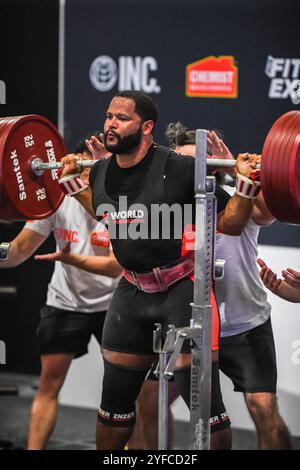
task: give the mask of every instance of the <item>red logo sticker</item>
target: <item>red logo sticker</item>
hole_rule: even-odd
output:
[[[234,56],[218,56],[220,57],[210,56],[189,64],[186,68],[186,96],[191,97],[236,98],[238,95],[238,90],[237,86],[238,80],[238,69],[234,64]]]
[[[109,247],[110,243],[109,236],[108,232],[104,231],[102,232],[93,232],[90,237],[91,243],[93,245],[101,246],[106,248]]]

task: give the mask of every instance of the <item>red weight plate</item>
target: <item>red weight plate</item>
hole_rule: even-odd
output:
[[[299,171],[299,151],[297,156],[295,143],[300,133],[300,111],[293,111],[283,115],[275,122],[267,136],[262,153],[261,176],[262,188],[265,199],[268,206],[273,215],[280,220],[287,223],[300,223],[300,207],[295,196],[299,197],[299,180],[297,186],[297,178],[294,172]]]
[[[276,187],[277,182],[275,180],[277,175],[276,172],[277,170],[276,159],[273,155],[278,139],[280,140],[285,122],[288,122],[288,117],[283,115],[280,119],[275,122],[267,136],[263,149],[262,153],[261,172],[261,181],[263,194],[267,204],[274,216],[278,217],[277,211],[277,201],[275,201],[278,190]]]
[[[1,164],[1,153],[0,155],[0,217],[2,217],[2,219],[6,218],[5,215],[4,207],[7,208],[7,202],[1,189]],[[7,121],[11,119],[9,118],[0,118],[0,147],[1,145],[1,140],[3,133],[3,131],[7,124]]]
[[[278,194],[278,183],[277,178],[278,174],[277,155],[276,148],[279,140],[280,143],[284,135],[284,129],[286,122],[288,125],[288,121],[286,118],[285,121],[280,123],[276,122],[272,129],[272,139],[269,140],[268,152],[267,156],[268,160],[262,158],[265,165],[262,165],[262,175],[266,177],[266,179],[268,186],[268,191],[266,191],[264,187],[264,183],[262,183],[263,191],[265,195],[265,199],[268,200],[269,205],[272,207],[273,215],[275,210],[278,218],[278,202],[276,198]]]
[[[30,115],[0,119],[0,183],[2,194],[2,200],[0,210],[0,217],[12,220],[43,219],[54,213],[63,201],[64,195],[59,187],[57,170],[47,170],[39,177],[32,174],[30,170],[30,162],[35,156],[46,162],[60,160],[67,152],[64,142],[54,125],[46,119],[37,115]]]
[[[293,150],[295,145],[295,142],[300,133],[300,113],[296,113],[290,120],[289,132],[285,139],[283,140],[278,153],[278,164],[281,169],[281,184],[279,187],[279,194],[283,193],[283,188],[286,195],[286,205],[282,204],[281,211],[282,217],[279,219],[287,223],[300,223],[300,206],[295,203],[294,195],[295,189],[292,184],[291,179],[296,170],[295,163],[295,159]]]
[[[277,121],[277,123],[273,126],[273,130],[271,142],[269,148],[269,155],[272,155],[272,158],[269,158],[267,162],[268,164],[268,169],[270,172],[269,184],[272,184],[275,192],[274,197],[276,197],[278,193],[278,185],[281,180],[285,167],[279,166],[279,152],[283,144],[284,148],[289,138],[292,124],[293,116],[284,115],[284,118]]]
[[[293,147],[290,156],[290,164],[291,168],[290,177],[290,186],[291,196],[294,204],[295,210],[295,216],[291,222],[296,224],[300,224],[300,130],[295,138]],[[299,130],[300,128],[300,117],[299,119]]]
[[[271,169],[272,173],[270,178],[273,186],[272,197],[273,211],[278,219],[284,222],[292,222],[294,214],[294,209],[290,193],[289,182],[289,156],[291,148],[293,144],[295,132],[295,124],[290,121],[280,130],[280,136],[277,141],[270,156],[271,156],[272,165]]]
[[[295,138],[299,132],[299,126],[298,117],[297,114],[292,116],[286,121],[280,132],[280,138],[277,139],[276,146],[274,146],[272,161],[273,165],[272,167],[273,171],[274,191],[272,197],[273,203],[276,207],[277,218],[283,222],[290,223],[292,222],[295,214],[295,210],[290,190],[290,155],[294,142]]]
[[[16,212],[14,208],[15,207],[11,207],[10,203],[7,199],[3,190],[4,184],[2,179],[3,175],[2,162],[2,154],[0,150],[0,195],[1,193],[0,202],[0,218],[5,219],[12,220],[16,220]],[[4,131],[7,126],[12,126],[16,117],[2,117],[0,120],[0,149],[2,149],[5,142],[6,135]]]
[[[297,154],[297,144],[295,148],[295,143],[300,134],[300,112],[293,120],[293,129],[291,129],[289,140],[286,144],[281,146],[280,153],[280,160],[284,166],[284,170],[285,178],[284,183],[286,186],[288,194],[288,203],[287,207],[283,207],[281,211],[285,214],[282,220],[283,222],[300,224],[300,204],[297,204],[295,197],[297,186],[297,179],[295,185],[292,181],[297,171],[296,160],[295,158]],[[298,174],[298,192],[300,183],[299,176],[299,171]],[[298,164],[299,166],[299,159]]]
[[[280,220],[287,223],[299,223],[300,221],[299,204],[295,204],[295,200],[294,196],[295,192],[293,185],[296,183],[291,184],[291,177],[294,176],[297,178],[295,172],[295,166],[293,163],[292,152],[294,148],[296,139],[299,134],[299,113],[293,113],[293,116],[289,115],[289,123],[281,128],[280,144],[278,138],[276,143],[274,146],[272,158],[272,177],[269,179],[273,181],[273,192],[269,193],[272,195],[271,202],[274,215]]]

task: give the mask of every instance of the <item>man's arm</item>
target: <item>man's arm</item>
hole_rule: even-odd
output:
[[[280,285],[276,291],[271,291],[275,294],[285,300],[295,303],[300,303],[300,290],[293,288],[290,286],[284,281],[282,281]],[[269,287],[266,285],[265,283],[266,287]]]
[[[103,275],[111,277],[118,277],[121,273],[123,269],[119,264],[116,259],[112,251],[110,251],[108,256],[102,256],[82,255],[69,252],[69,243],[63,251],[42,255],[36,255],[35,258],[37,260],[56,261],[60,261],[66,264],[72,265],[80,269],[87,271],[91,273]]]
[[[16,266],[20,264],[29,258],[39,247],[43,243],[47,237],[35,231],[24,228],[11,243],[8,254],[8,259],[6,260],[0,261],[0,268],[11,268]]]
[[[220,219],[219,223],[222,228],[219,230],[230,235],[240,235],[249,219],[251,217],[257,225],[262,226],[270,225],[275,219],[266,205],[262,192],[260,192],[252,204],[243,203],[241,199],[248,200],[239,196],[239,201],[234,197],[238,195],[232,196],[227,205],[224,212],[219,215]],[[222,219],[222,215],[226,217],[225,220],[225,227],[221,225],[224,223],[224,219]],[[231,233],[227,233],[229,229]]]
[[[261,258],[257,260],[261,268],[260,275],[263,283],[271,292],[285,300],[296,303],[300,303],[300,287],[293,287],[286,282],[286,280],[278,279],[276,274],[269,268],[268,268],[266,264]],[[298,272],[299,276],[300,278],[300,274]]]
[[[261,191],[257,197],[254,201],[254,205],[252,214],[252,218],[257,225],[264,226],[269,225],[275,221],[275,218],[269,210],[266,204],[262,191]]]
[[[217,224],[218,229],[223,233],[228,235],[235,236],[239,236],[242,232],[250,217],[252,213],[254,204],[253,200],[245,198],[236,194],[231,197],[226,206],[224,210],[218,213]]]
[[[267,207],[263,195],[261,191],[254,201],[252,213],[252,218],[257,224],[262,226],[271,224],[275,219]],[[220,158],[228,160],[234,159],[233,155],[225,144],[222,139],[221,140],[213,130],[212,132],[208,132],[208,140],[209,148],[212,154],[209,158]],[[240,209],[245,216],[246,223],[248,220],[247,215],[244,211],[245,209],[239,207],[240,202],[233,200],[228,208],[228,217],[235,217],[236,212],[238,213]],[[217,168],[218,171],[223,171],[229,174],[232,178],[236,179],[237,167],[231,168]],[[237,223],[236,234],[239,235],[240,229]],[[222,219],[222,214],[220,214],[219,219]],[[241,226],[243,226],[244,221],[241,221]],[[226,227],[224,228],[220,231],[226,230]],[[221,227],[223,223],[220,221]],[[235,230],[233,227],[233,233]]]
[[[235,193],[228,202],[224,210],[218,214],[217,226],[220,231],[226,234],[236,236],[240,235],[252,214],[254,206],[254,198],[249,198],[244,195]],[[247,179],[250,184],[259,185],[259,183],[251,182],[250,177],[256,169],[256,165],[260,163],[260,155],[246,153],[244,154],[239,154],[236,161],[237,179],[240,176]],[[246,188],[246,183],[245,181],[244,188]]]
[[[300,290],[300,272],[298,272],[291,268],[287,268],[286,270],[282,270],[282,275],[284,279],[285,282],[292,287]]]
[[[90,187],[88,186],[86,189],[80,192],[74,196],[76,199],[86,210],[93,218],[97,220],[97,218],[94,211],[92,203],[92,192]]]
[[[91,188],[87,185],[85,189],[82,190],[73,196],[87,211],[93,218],[97,220],[97,218],[93,208],[92,199],[92,193]],[[76,162],[80,157],[74,154],[73,154],[69,154],[64,157],[60,160],[64,164],[61,179],[69,175],[76,174],[80,173],[81,171]]]

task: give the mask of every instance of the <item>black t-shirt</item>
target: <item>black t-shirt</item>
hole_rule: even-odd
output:
[[[144,179],[150,167],[156,146],[152,145],[147,154],[137,165],[129,168],[121,168],[117,163],[115,154],[112,156],[108,169],[105,184],[105,189],[107,193],[112,199],[116,200],[119,195],[124,195],[131,199],[135,194],[139,192],[143,184]],[[190,156],[184,156],[171,152],[165,168],[165,175],[164,173],[166,195],[168,199],[165,203],[169,203],[177,199],[193,203],[194,201],[194,177],[195,159]],[[95,163],[91,169],[89,179],[90,185],[93,191],[93,202],[94,210],[101,201],[97,201],[97,188],[94,188],[95,179],[98,172],[100,170],[104,160],[100,160]],[[220,212],[224,209],[230,197],[226,191],[218,185],[216,185],[217,211]]]
[[[100,160],[92,168],[90,174],[90,185],[92,189],[93,206],[95,211],[104,216],[102,212],[97,209],[105,203],[111,204],[113,217],[110,221],[109,226],[111,241],[115,255],[122,266],[126,269],[134,271],[143,271],[159,266],[164,266],[180,258],[184,252],[182,245],[183,230],[194,223],[194,210],[195,206],[194,181],[195,160],[193,157],[179,155],[163,147],[154,145],[149,150],[146,156],[135,166],[128,168],[120,168],[117,163],[115,154],[108,160]],[[161,235],[161,227],[168,227],[164,220],[160,225],[158,238],[153,237],[134,239],[129,237],[121,238],[118,231],[125,228],[134,229],[140,224],[140,234],[145,226],[145,218],[152,233],[152,223],[155,218],[152,214],[152,208],[157,205],[165,204],[169,207],[177,204],[185,211],[185,205],[191,208],[192,215],[188,218],[188,222],[182,219],[180,236],[173,236],[173,214],[171,214],[170,233],[169,239]],[[122,220],[122,210],[118,202],[120,196],[127,196],[128,208],[133,207],[137,204],[142,204],[145,210],[146,217],[133,215],[132,210],[123,211],[125,215]],[[217,185],[216,192],[218,213],[224,209],[230,197],[224,190]],[[113,225],[116,232],[112,238],[111,229]],[[133,228],[128,226],[134,222]]]

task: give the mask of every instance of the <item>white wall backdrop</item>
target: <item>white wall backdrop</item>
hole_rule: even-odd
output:
[[[278,372],[278,397],[280,410],[293,435],[300,436],[300,304],[293,304],[282,300],[270,293],[269,297],[272,307],[272,320],[277,354]],[[73,362],[60,396],[60,403],[69,405],[93,408],[97,408],[100,400],[103,365],[96,340],[92,338],[89,347],[89,354]],[[229,379],[222,375],[221,382],[224,402],[229,412],[233,426],[245,429],[254,429],[243,401],[242,394],[233,392],[233,388]],[[300,249],[261,245],[259,251],[261,256],[271,268],[280,274],[282,268],[291,267],[300,270]],[[176,420],[189,420],[188,411],[181,398],[173,404],[173,412]]]

